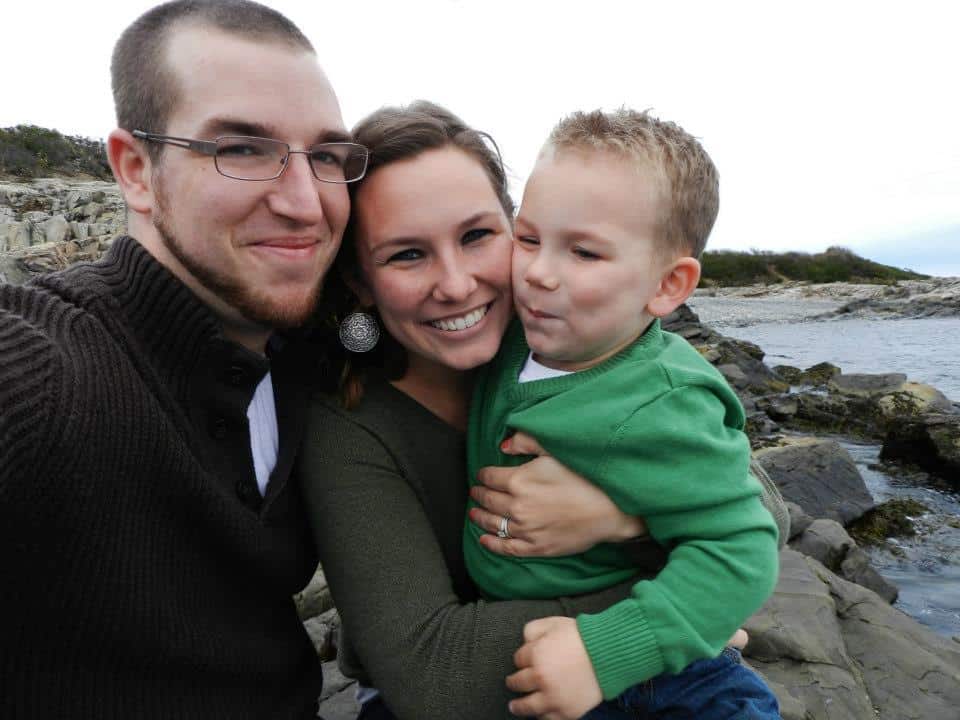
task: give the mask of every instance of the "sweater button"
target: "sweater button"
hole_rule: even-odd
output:
[[[221,440],[225,438],[227,434],[227,423],[224,417],[218,417],[213,420],[210,427],[210,432],[213,437],[218,440]]]
[[[227,379],[230,384],[234,386],[238,386],[242,385],[245,379],[246,375],[243,367],[239,365],[235,364],[229,367],[227,374]]]
[[[239,479],[236,483],[235,487],[237,495],[240,500],[245,503],[249,500],[250,496],[250,489],[246,483]]]

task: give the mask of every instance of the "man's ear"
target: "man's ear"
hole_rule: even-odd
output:
[[[701,273],[701,267],[699,261],[692,257],[680,257],[665,272],[661,279],[660,285],[657,293],[647,306],[647,311],[651,316],[661,318],[667,316],[683,303],[695,290],[699,281]]]
[[[144,145],[129,132],[118,128],[111,132],[107,141],[107,153],[110,166],[128,207],[131,211],[143,214],[150,214],[154,205],[153,190],[151,176],[152,165]]]
[[[348,268],[342,266],[338,266],[337,270],[344,282],[357,297],[363,307],[369,308],[375,305],[372,294],[362,276],[362,272],[358,267]]]

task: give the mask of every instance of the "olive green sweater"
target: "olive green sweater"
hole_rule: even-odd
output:
[[[634,580],[589,596],[531,601],[488,602],[479,598],[463,564],[462,525],[467,499],[464,435],[385,381],[372,378],[357,409],[344,411],[333,398],[315,396],[301,458],[300,474],[321,561],[344,627],[338,660],[345,673],[379,689],[399,720],[470,718],[474,720],[508,720],[507,702],[513,697],[503,682],[515,668],[511,656],[522,643],[523,624],[539,617],[597,612],[628,596]],[[662,553],[651,544],[631,546],[650,577],[663,563]]]
[[[681,337],[663,331],[656,320],[642,337],[625,350],[594,368],[555,378],[519,383],[517,377],[529,353],[519,321],[512,325],[497,358],[483,372],[476,385],[468,434],[468,470],[471,480],[483,465],[513,465],[524,460],[502,454],[498,444],[515,429],[532,435],[560,462],[598,484],[625,513],[645,517],[651,536],[671,551],[666,567],[655,579],[637,583],[630,598],[598,614],[578,616],[578,626],[606,699],[613,698],[632,685],[665,672],[677,673],[694,660],[716,656],[738,626],[764,602],[775,586],[778,571],[777,526],[761,502],[761,484],[748,473],[750,454],[741,404],[722,376]],[[626,579],[635,569],[618,546],[601,545],[581,554],[559,558],[514,558],[491,554],[476,541],[481,530],[466,522],[464,546],[470,576],[489,598],[541,598],[595,591]]]

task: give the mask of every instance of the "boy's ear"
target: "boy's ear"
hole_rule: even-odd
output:
[[[343,281],[357,297],[362,305],[366,308],[374,306],[374,302],[372,294],[362,277],[359,268],[348,269],[342,266],[338,266],[338,271]]]
[[[680,257],[664,273],[657,293],[647,306],[647,311],[651,316],[661,318],[667,316],[683,303],[693,292],[696,288],[700,278],[701,268],[699,261],[692,257]]]
[[[107,153],[110,166],[129,210],[141,214],[150,214],[154,206],[154,200],[151,175],[152,165],[144,145],[126,130],[118,128],[111,132],[107,141]]]

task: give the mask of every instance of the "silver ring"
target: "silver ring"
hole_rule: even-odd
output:
[[[501,516],[499,527],[497,534],[499,538],[511,538],[508,528],[509,516]]]

